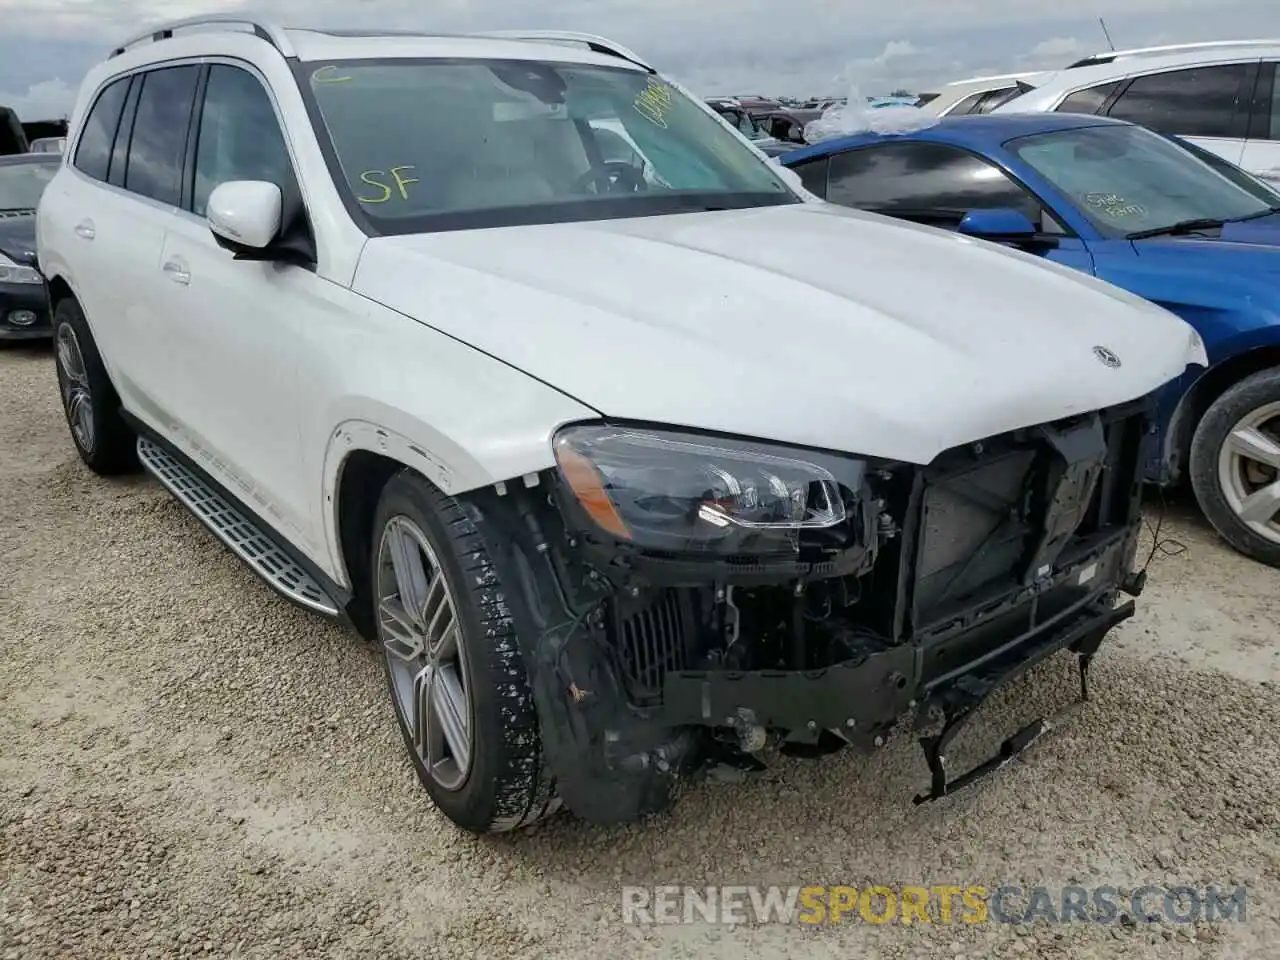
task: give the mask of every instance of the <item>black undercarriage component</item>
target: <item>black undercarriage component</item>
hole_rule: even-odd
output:
[[[758,767],[761,748],[781,742],[787,752],[815,756],[846,746],[873,751],[910,710],[943,721],[941,733],[920,739],[932,780],[924,801],[945,796],[1008,762],[1057,722],[1044,717],[1008,739],[992,761],[948,781],[945,753],[956,733],[994,689],[1056,651],[1074,650],[1081,659],[1083,688],[1089,661],[1110,629],[1133,612],[1132,602],[1113,610],[1120,591],[1136,595],[1143,585],[1130,574],[1140,519],[1141,472],[1151,409],[1149,400],[1011,433],[947,452],[927,467],[879,463],[851,473],[862,487],[850,491],[849,529],[802,536],[788,557],[685,556],[643,551],[612,540],[582,514],[553,471],[528,484],[470,495],[465,505],[486,541],[507,593],[541,718],[543,743],[565,806],[589,820],[626,821],[669,804],[680,782],[713,758],[737,757],[741,766]]]
[[[940,733],[920,738],[931,778],[929,792],[915,796],[913,802],[918,805],[950,795],[1005,766],[1089,699],[1088,672],[1093,657],[1108,631],[1134,614],[1134,604],[1132,599],[1119,607],[1095,609],[1087,619],[1050,633],[1027,649],[1020,649],[990,662],[949,687],[936,690],[926,703],[926,708],[937,707],[945,721]],[[995,691],[1046,658],[1063,649],[1070,649],[1077,654],[1080,680],[1080,697],[1075,703],[1051,717],[1041,717],[1003,741],[995,757],[948,781],[946,762],[948,748],[982,703]]]

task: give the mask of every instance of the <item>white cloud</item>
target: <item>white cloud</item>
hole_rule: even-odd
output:
[[[11,94],[0,91],[0,104],[14,109],[20,119],[27,121],[51,119],[59,119],[70,114],[74,104],[77,88],[58,78],[33,83],[23,94]]]
[[[1028,54],[1029,59],[1048,60],[1056,63],[1074,57],[1078,58],[1087,53],[1085,46],[1080,40],[1073,36],[1071,37],[1054,37],[1036,44]]]
[[[404,28],[456,32],[515,27],[572,29],[615,37],[702,93],[768,92],[811,96],[845,92],[854,84],[870,95],[901,87],[920,90],[966,76],[1052,67],[1107,47],[1095,13],[1016,0],[956,4],[946,0],[898,0],[871,10],[864,4],[836,4],[828,0],[704,0],[700,5],[678,0],[439,0],[425,6],[418,0],[0,0],[4,29],[0,39],[0,91],[27,104],[43,82],[59,79],[73,88],[91,64],[125,36],[155,21],[202,11],[254,11],[283,24]],[[1117,46],[1280,34],[1280,5],[1273,0],[1216,0],[1207,18],[1205,0],[1110,0],[1106,23]]]

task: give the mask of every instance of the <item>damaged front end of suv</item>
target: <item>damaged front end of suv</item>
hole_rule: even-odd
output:
[[[932,782],[917,802],[939,798],[1002,765],[1050,726],[1044,717],[1009,738],[991,762],[949,779],[945,753],[953,735],[993,689],[1056,651],[1078,654],[1084,698],[1089,660],[1111,628],[1130,616],[1143,579],[1132,572],[1140,521],[1141,468],[1153,410],[1150,397],[1063,420],[1035,425],[946,451],[925,466],[628,423],[603,422],[568,426],[554,438],[557,468],[469,496],[465,505],[486,541],[507,593],[500,598],[517,626],[540,718],[543,746],[565,806],[589,821],[622,822],[665,807],[679,782],[714,759],[754,766],[765,747],[813,757],[847,746],[872,752],[914,711]]]

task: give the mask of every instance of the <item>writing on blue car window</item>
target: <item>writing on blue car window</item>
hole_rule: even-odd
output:
[[[1268,204],[1187,148],[1142,127],[1127,125],[1104,125],[1061,130],[1019,138],[1008,144],[1015,154],[1061,191],[1105,237],[1122,237],[1132,233],[1168,228],[1188,220],[1231,220],[1266,213]]]

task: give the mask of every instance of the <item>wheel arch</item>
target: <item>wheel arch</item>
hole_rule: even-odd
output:
[[[1165,439],[1165,454],[1175,466],[1170,481],[1178,482],[1185,473],[1196,426],[1210,407],[1229,389],[1247,377],[1273,367],[1280,367],[1280,342],[1260,345],[1233,355],[1208,368],[1184,393],[1175,407]]]
[[[513,478],[493,475],[445,435],[429,444],[368,420],[353,419],[342,422],[332,433],[325,457],[323,503],[325,533],[334,579],[352,592],[348,613],[362,635],[372,639],[373,627],[368,592],[368,567],[374,514],[383,489],[393,476],[410,469],[448,495],[459,495]],[[539,472],[554,463],[549,442],[542,457],[520,461],[528,470],[515,474],[515,478]],[[454,455],[447,459],[435,451],[448,450]]]
[[[63,274],[57,273],[48,278],[47,285],[50,305],[55,308],[58,302],[66,298],[78,299],[71,285]]]

